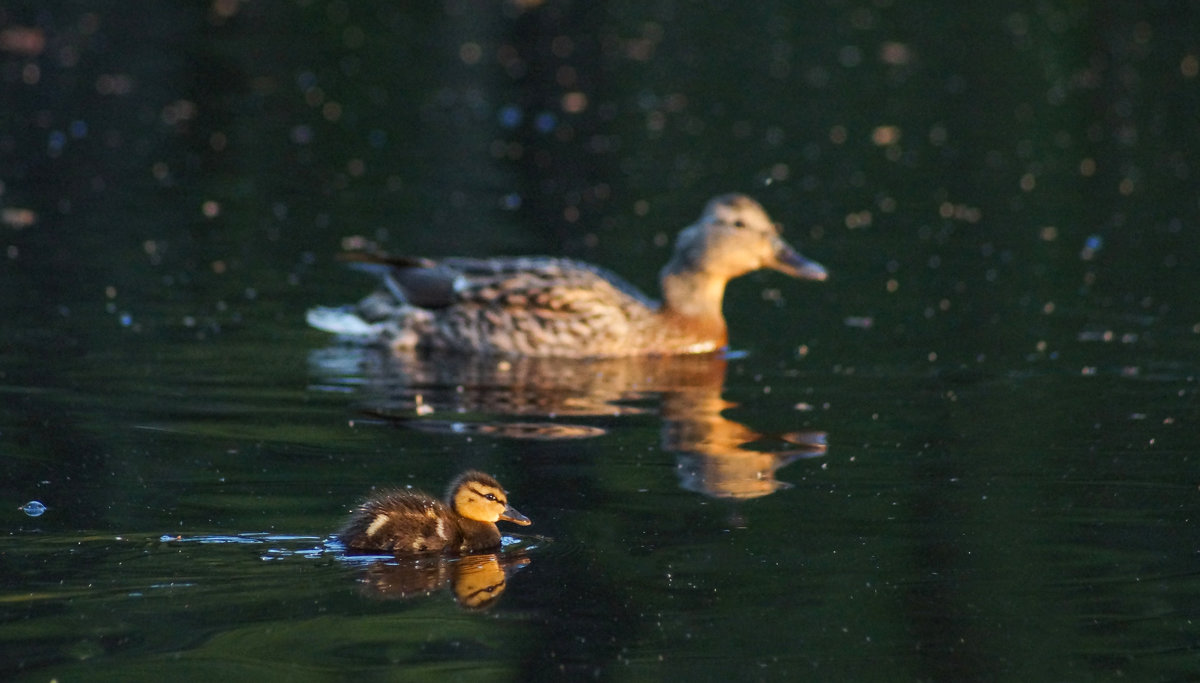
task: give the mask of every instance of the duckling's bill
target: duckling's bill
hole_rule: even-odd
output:
[[[506,506],[499,517],[500,520],[514,523],[525,526],[531,525],[532,521],[511,506]]]

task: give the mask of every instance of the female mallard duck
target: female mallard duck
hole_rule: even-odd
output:
[[[731,279],[765,267],[802,279],[823,280],[828,276],[822,265],[802,257],[780,237],[779,229],[756,201],[738,193],[710,199],[698,221],[680,232],[671,258],[660,274],[663,302],[654,302],[609,271],[582,262],[546,257],[426,260],[367,254],[349,254],[347,259],[382,266],[385,287],[351,308],[314,308],[307,313],[308,324],[327,331],[386,342],[396,349],[424,348],[478,354],[577,358],[704,353],[720,350],[727,345],[727,330],[721,307],[725,286]]]
[[[466,554],[490,550],[500,547],[501,536],[495,522],[501,520],[523,525],[532,524],[529,519],[507,504],[506,492],[493,477],[478,471],[466,471],[450,483],[445,503],[419,491],[395,491],[366,501],[357,507],[338,537],[349,550],[400,553],[444,552]]]

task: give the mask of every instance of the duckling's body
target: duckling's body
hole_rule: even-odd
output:
[[[603,357],[717,352],[727,345],[727,331],[722,309],[724,287],[733,278],[765,267],[799,278],[825,280],[825,268],[801,256],[780,237],[778,228],[756,201],[743,195],[733,194],[712,198],[697,222],[680,233],[671,259],[660,273],[663,301],[655,302],[614,274],[595,266],[567,259],[532,257],[479,259],[451,258],[439,262],[356,253],[349,258],[383,267],[384,286],[351,309],[314,308],[308,312],[308,323],[320,329],[387,343],[396,349],[425,348],[475,354],[562,357]]]
[[[529,526],[530,520],[507,504],[507,493],[493,477],[478,471],[466,471],[451,483],[444,503],[420,491],[395,491],[368,500],[358,506],[338,536],[349,550],[383,552],[402,554],[434,552],[465,554],[490,550],[500,547],[501,536],[495,522],[501,520]]]

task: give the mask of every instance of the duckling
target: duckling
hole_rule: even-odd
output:
[[[722,308],[724,290],[729,280],[766,267],[797,278],[821,281],[827,278],[825,267],[798,254],[785,240],[760,204],[744,194],[727,194],[710,199],[697,222],[679,232],[671,259],[659,273],[663,302],[655,302],[613,273],[586,263],[552,257],[450,258],[439,261],[358,253],[346,257],[382,274],[384,287],[352,307],[310,309],[306,321],[318,329],[387,344],[397,351],[419,348],[483,355],[584,358],[707,353],[723,350],[729,339]]]
[[[463,554],[480,552],[498,548],[501,543],[501,536],[495,522],[501,520],[529,526],[532,521],[507,504],[507,493],[494,478],[482,472],[471,470],[461,474],[450,483],[444,503],[420,491],[395,491],[369,499],[357,507],[338,536],[348,550],[364,552],[390,552],[400,554],[439,552]]]

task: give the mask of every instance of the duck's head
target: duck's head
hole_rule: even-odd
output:
[[[530,525],[531,521],[515,509],[508,505],[506,492],[494,478],[484,473],[472,470],[463,473],[451,483],[447,496],[448,502],[452,509],[464,518],[482,522],[507,521],[522,525]]]
[[[724,282],[755,270],[769,268],[800,279],[825,280],[828,275],[823,266],[802,256],[780,236],[780,227],[773,222],[759,203],[743,194],[728,194],[715,197],[709,201],[697,222],[682,231],[678,237],[669,270],[703,272]]]

